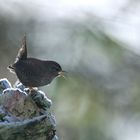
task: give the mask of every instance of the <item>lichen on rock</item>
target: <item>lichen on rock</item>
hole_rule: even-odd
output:
[[[49,99],[47,97],[43,91],[37,89],[30,91],[31,93],[29,94],[29,90],[24,86],[20,83],[17,83],[13,89],[9,81],[5,78],[0,80],[0,140],[39,140],[37,139],[44,140],[57,140],[57,136],[55,134],[55,125],[56,127],[55,117],[51,114],[50,110],[51,104],[52,106],[52,101]],[[26,132],[25,130],[26,127]]]

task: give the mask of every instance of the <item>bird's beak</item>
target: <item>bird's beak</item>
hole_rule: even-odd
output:
[[[65,71],[62,71],[58,72],[58,75],[64,77],[65,79],[65,74],[68,72]]]

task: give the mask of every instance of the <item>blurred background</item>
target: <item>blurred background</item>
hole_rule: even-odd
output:
[[[68,75],[66,79],[60,78],[55,79],[50,85],[41,88],[53,102],[52,109],[53,114],[56,116],[57,124],[57,134],[60,140],[140,140],[140,42],[139,38],[140,34],[140,19],[139,15],[140,9],[140,0],[86,0],[50,0],[30,0],[26,1],[20,0],[0,0],[0,78],[6,77],[13,85],[16,80],[16,76],[7,70],[7,66],[14,62],[16,55],[21,43],[21,40],[26,32],[27,37],[28,55],[36,58],[54,60],[61,64],[64,70],[68,71]]]

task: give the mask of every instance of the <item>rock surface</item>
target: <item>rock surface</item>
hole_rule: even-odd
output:
[[[49,110],[52,104],[51,100],[47,98],[47,97],[44,92],[37,89],[30,91],[24,87],[21,83],[16,84],[14,89],[6,78],[0,80],[0,140],[56,140],[58,139],[56,135],[55,134],[55,127],[56,125],[54,116],[53,116]]]

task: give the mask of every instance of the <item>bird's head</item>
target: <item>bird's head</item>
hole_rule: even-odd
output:
[[[60,76],[64,77],[65,73],[65,71],[63,71],[61,67],[57,62],[53,61],[48,61],[50,62],[49,71],[52,75],[53,74],[54,77]]]

